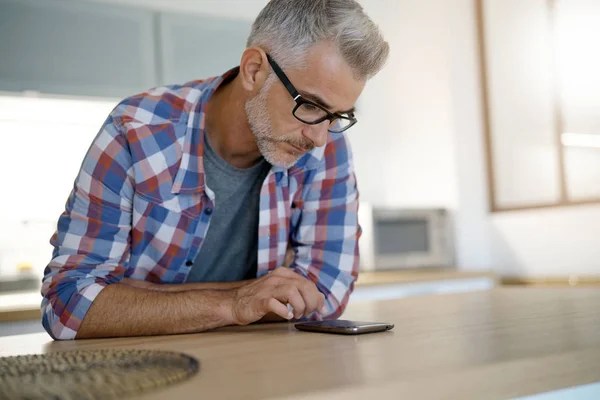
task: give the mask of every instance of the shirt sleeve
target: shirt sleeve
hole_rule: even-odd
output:
[[[293,230],[291,236],[291,246],[295,254],[294,261],[291,267],[297,272],[313,281],[325,296],[327,312],[323,317],[327,319],[336,319],[343,313],[354,287],[354,283],[358,276],[359,264],[358,240],[361,234],[361,229],[358,223],[358,194],[350,147],[346,137],[342,136],[326,145],[324,158],[298,207],[301,212],[297,229]]]
[[[132,159],[121,122],[119,105],[109,116],[87,152],[63,212],[58,221],[57,230],[50,241],[54,249],[52,259],[45,270],[42,285],[42,323],[47,332],[55,339],[74,339],[81,324],[93,301],[107,284],[119,282],[124,275],[129,257],[129,238],[131,227],[133,188],[131,172]]]

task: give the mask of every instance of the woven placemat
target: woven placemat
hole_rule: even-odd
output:
[[[200,363],[194,358],[181,353],[147,350],[104,350],[56,352],[47,354],[6,357],[0,358],[0,399],[109,399],[141,394],[149,390],[160,388],[185,380],[198,372]]]

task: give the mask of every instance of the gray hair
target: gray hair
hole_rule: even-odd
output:
[[[355,74],[362,78],[370,78],[382,69],[387,60],[389,47],[376,24],[367,16],[361,5],[354,0],[270,0],[253,23],[252,30],[247,42],[247,47],[261,47],[266,51],[283,67],[301,67],[311,46],[323,41],[332,41]]]

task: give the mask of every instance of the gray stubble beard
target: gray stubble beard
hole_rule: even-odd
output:
[[[277,142],[286,142],[302,148],[308,148],[307,143],[300,143],[288,137],[274,138],[272,127],[268,112],[267,101],[269,90],[273,83],[274,76],[271,74],[257,95],[245,103],[245,109],[248,122],[251,130],[254,136],[259,150],[266,161],[273,165],[286,168],[291,168],[303,154],[299,154],[293,161],[283,159],[277,152]]]

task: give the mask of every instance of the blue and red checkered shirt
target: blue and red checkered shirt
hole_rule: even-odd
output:
[[[160,283],[184,283],[206,235],[210,214],[206,210],[215,206],[210,189],[206,187],[203,164],[203,141],[206,103],[219,84],[238,71],[232,70],[223,76],[181,85],[162,87],[125,99],[111,112],[87,153],[51,241],[54,248],[52,260],[45,270],[42,289],[42,322],[49,334],[56,339],[73,339],[92,303],[103,288],[126,277]],[[291,168],[272,167],[261,188],[258,237],[258,277],[282,265],[289,245],[295,254],[291,268],[315,283],[326,298],[327,318],[337,318],[344,310],[358,274],[358,240],[361,231],[357,221],[358,195],[350,148],[343,134],[329,134],[327,144],[306,154]]]

